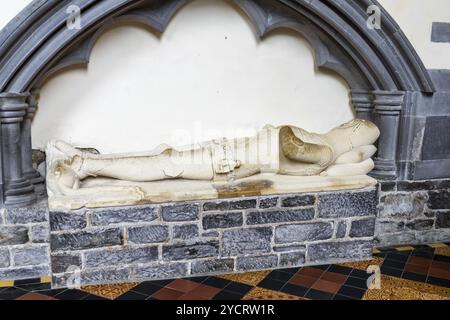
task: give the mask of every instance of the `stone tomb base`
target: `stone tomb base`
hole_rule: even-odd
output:
[[[293,195],[244,197],[225,200],[209,200],[127,207],[99,209],[85,209],[69,212],[50,211],[51,234],[50,238],[51,264],[54,287],[153,280],[182,277],[223,274],[256,270],[296,267],[306,265],[324,264],[369,259],[372,255],[375,220],[378,200],[375,186],[360,190],[325,193],[291,194]]]

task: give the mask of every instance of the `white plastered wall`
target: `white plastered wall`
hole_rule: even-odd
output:
[[[251,134],[265,124],[294,124],[313,131],[323,132],[353,117],[346,84],[337,76],[315,70],[313,53],[307,42],[293,32],[277,31],[260,43],[255,37],[252,28],[243,15],[223,1],[198,0],[180,11],[162,36],[158,37],[145,27],[136,25],[121,25],[105,33],[95,45],[88,68],[69,70],[50,79],[42,89],[40,107],[33,124],[33,146],[41,149],[49,139],[59,138],[77,145],[94,147],[103,152],[124,152],[150,149],[163,142],[175,145],[183,145],[225,135],[231,137]],[[420,0],[380,0],[401,26],[429,68],[450,68],[450,45],[430,43],[431,25],[433,21],[450,21],[450,0],[430,0],[425,3]],[[0,17],[0,27],[4,26],[30,0],[1,1],[2,10]]]

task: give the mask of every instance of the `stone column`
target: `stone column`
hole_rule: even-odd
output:
[[[350,94],[351,98],[351,101],[356,113],[356,118],[368,120],[373,121],[373,96],[371,92],[364,90],[352,90]]]
[[[45,193],[45,188],[43,185],[44,179],[37,170],[33,169],[32,156],[31,124],[38,107],[39,92],[35,91],[32,91],[28,99],[28,105],[27,112],[22,123],[21,130],[21,148],[22,168],[25,179],[26,178],[33,184],[36,186],[36,191],[39,191],[39,193]]]
[[[396,163],[397,157],[397,150],[399,135],[399,130],[400,116],[404,102],[405,92],[401,91],[374,91],[375,120],[380,130],[381,134],[378,143],[378,152],[375,158],[375,168],[370,175],[382,179],[392,180],[397,178],[397,167]]]
[[[22,168],[21,147],[21,124],[24,119],[28,107],[27,100],[30,94],[26,93],[0,93],[0,114],[2,142],[2,158],[3,180],[3,201],[6,206],[14,206],[31,204],[36,198],[33,185],[24,177]]]

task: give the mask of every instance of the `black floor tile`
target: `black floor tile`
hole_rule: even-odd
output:
[[[427,281],[427,283],[434,285],[450,288],[450,280],[438,278],[428,276]]]
[[[152,282],[145,282],[141,283],[132,289],[132,291],[149,296],[155,293],[162,288],[161,286],[157,285]]]
[[[203,284],[212,286],[216,288],[222,289],[228,285],[231,281],[229,280],[224,279],[216,277],[210,277],[203,282]]]
[[[15,286],[24,290],[31,292],[38,292],[46,290],[51,290],[51,284],[49,283],[33,283],[35,284],[31,284],[15,285]]]
[[[427,276],[426,275],[409,272],[404,271],[402,275],[403,280],[404,279],[416,281],[421,282],[425,282],[427,278]]]
[[[405,269],[404,268],[406,263],[394,260],[389,260],[391,259],[386,258],[383,263],[382,266],[384,266],[401,270]]]
[[[245,284],[232,281],[234,282],[230,282],[225,288],[224,286],[224,290],[231,292],[232,292],[245,295],[246,294],[252,289],[255,287]]]
[[[402,262],[406,262],[408,259],[410,255],[411,254],[403,254],[399,252],[391,252],[393,253],[388,253],[386,256],[387,259]]]
[[[336,265],[331,265],[328,269],[329,272],[333,272],[345,275],[349,275],[351,273],[352,269],[352,268]]]
[[[281,272],[277,270],[275,270],[268,274],[267,278],[282,282],[286,282],[290,280],[292,278],[293,274],[285,273],[286,272]]]
[[[314,300],[332,300],[334,296],[334,294],[321,291],[313,289],[311,289],[306,293],[305,298],[306,298]]]
[[[434,254],[434,248],[428,247],[424,248],[422,248],[416,249],[412,251],[411,255],[418,257],[426,258],[430,259],[433,258]]]
[[[358,300],[358,299],[346,296],[340,295],[341,294],[336,294],[333,298],[333,300]]]
[[[31,284],[37,284],[41,283],[41,279],[39,278],[34,278],[30,279],[16,280],[14,282],[14,286],[17,286]]]
[[[40,294],[46,295],[52,297],[54,297],[62,292],[68,290],[66,289],[52,289],[48,290],[45,290],[37,292]]]
[[[223,290],[224,291],[219,292],[216,296],[214,296],[212,300],[240,300],[242,299],[244,295],[236,293]]]
[[[88,294],[88,295],[82,298],[81,300],[85,300],[102,301],[109,300],[109,299],[102,297],[90,294]]]
[[[279,269],[278,271],[285,273],[287,273],[293,275],[299,271],[301,269],[297,267],[298,268],[291,268]]]
[[[147,300],[145,299],[149,296],[137,292],[131,291],[129,291],[115,299],[118,300]]]
[[[204,281],[209,278],[209,276],[203,276],[199,277],[196,277],[188,278],[188,280],[199,283],[205,282]]]
[[[88,293],[83,291],[74,289],[69,289],[71,290],[66,290],[54,296],[56,299],[65,300],[80,300],[88,295]]]
[[[434,260],[442,262],[450,263],[450,257],[441,255],[435,255],[434,258]]]
[[[363,289],[347,286],[346,285],[342,286],[338,293],[340,295],[342,295],[358,299],[361,299],[364,295],[366,291],[367,290]]]
[[[363,279],[354,277],[348,277],[344,285],[350,286],[362,289],[367,289],[367,279]]]
[[[369,278],[371,274],[370,274],[365,271],[357,269],[353,269],[350,274],[351,277],[354,277],[362,279],[367,279]]]
[[[27,291],[19,288],[13,287],[8,287],[0,292],[0,299],[9,300],[13,300],[22,296],[23,295],[27,293]]]
[[[314,268],[326,271],[331,265],[327,264],[328,265],[318,265],[312,267]]]
[[[385,275],[393,276],[397,277],[401,277],[403,270],[399,270],[399,269],[392,268],[385,266],[381,266],[380,269],[381,273]]]
[[[279,291],[285,293],[298,296],[303,297],[309,289],[305,287],[301,286],[294,285],[289,283],[285,284]]]
[[[284,281],[279,281],[269,278],[267,278],[263,280],[258,284],[258,287],[278,291],[284,286],[286,282]],[[227,286],[226,288],[228,288]]]
[[[165,280],[162,280],[148,281],[156,285],[158,285],[162,287],[163,287],[174,281],[174,279],[169,279]]]

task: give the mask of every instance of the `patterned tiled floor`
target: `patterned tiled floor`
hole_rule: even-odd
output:
[[[79,290],[50,290],[49,277],[12,282],[0,281],[0,300],[101,300],[105,299],[116,300],[301,300],[309,299],[316,300],[328,299],[341,300],[384,300],[388,299],[403,300],[439,300],[450,299],[450,244],[441,243],[426,246],[404,247],[389,249],[375,250],[373,260],[360,262],[299,268],[228,275],[217,277],[205,277],[126,284],[91,286],[84,287]],[[367,289],[367,281],[370,276],[366,271],[369,266],[379,266],[381,271],[380,289]]]

